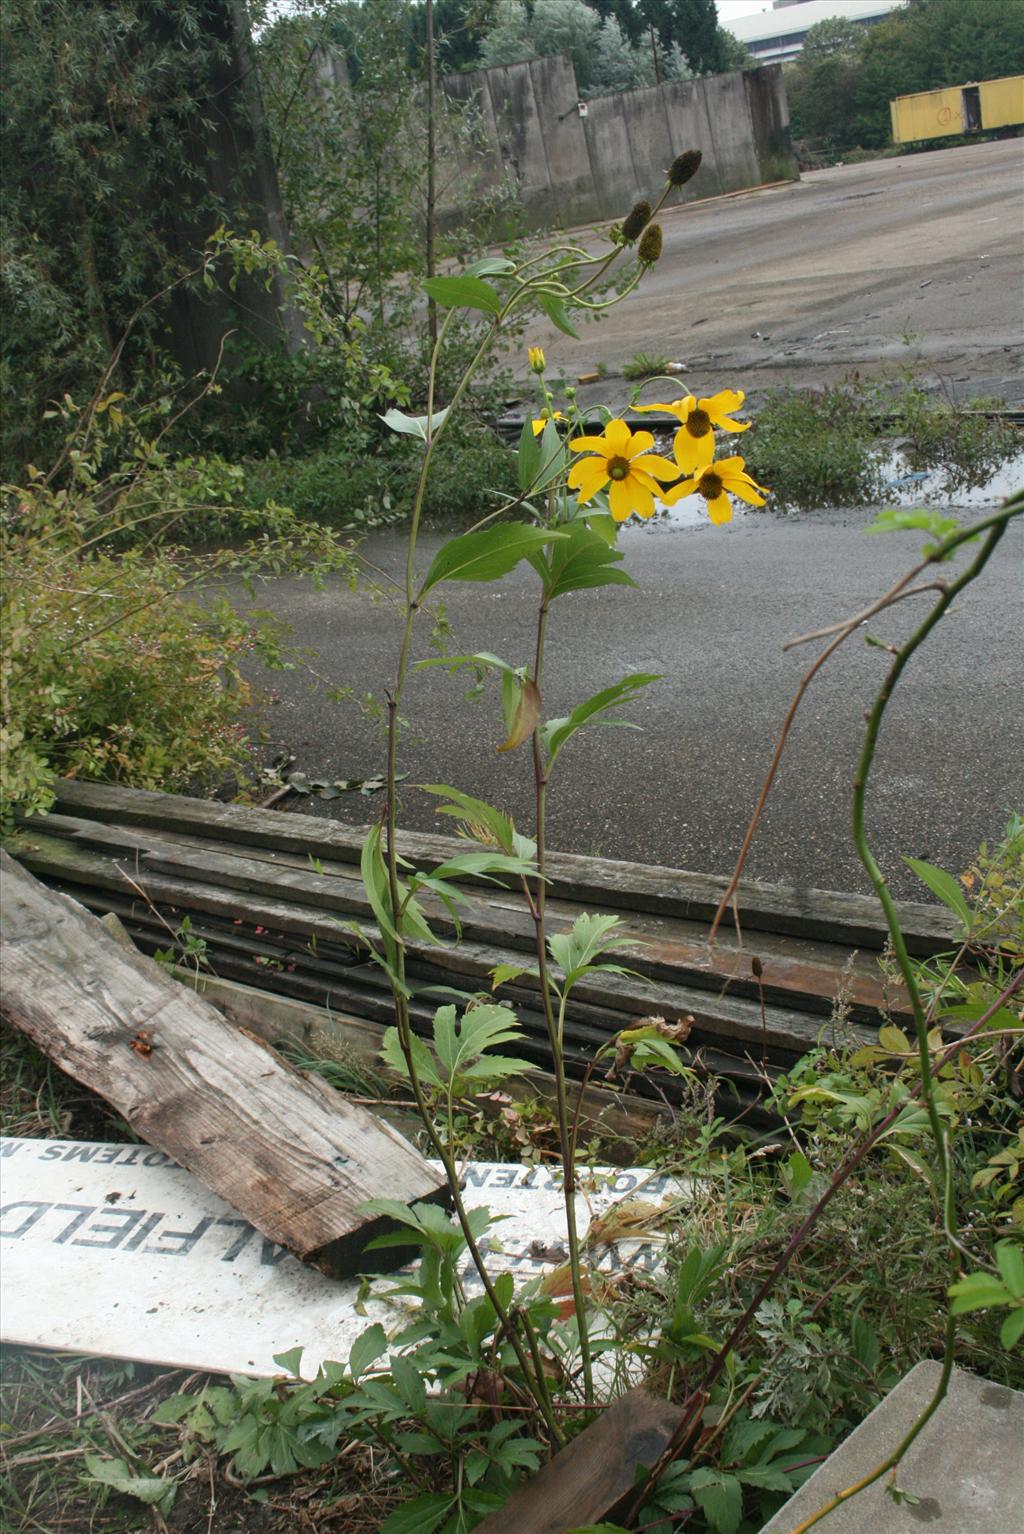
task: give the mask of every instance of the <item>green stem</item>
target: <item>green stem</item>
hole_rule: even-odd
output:
[[[563,997],[556,1021],[552,999],[552,984],[548,969],[546,931],[546,803],[548,778],[539,731],[534,731],[533,756],[535,782],[537,882],[530,908],[534,923],[539,984],[552,1057],[557,1122],[564,1177],[563,1189],[570,1274],[580,1342],[580,1354],[586,1404],[591,1405],[594,1399],[593,1372],[585,1298],[580,1267],[580,1246],[576,1215],[575,1139],[569,1113],[562,1041]],[[539,606],[533,679],[539,691],[542,684],[548,608],[546,596]]]

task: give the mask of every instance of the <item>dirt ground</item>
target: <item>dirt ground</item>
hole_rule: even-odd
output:
[[[613,373],[637,351],[658,352],[688,365],[694,390],[740,378],[751,397],[773,384],[819,384],[856,368],[868,371],[906,361],[938,374],[960,391],[1000,393],[1010,403],[1024,403],[1024,216],[1024,139],[981,143],[810,172],[795,184],[679,207],[663,215],[664,249],[660,262],[630,299],[573,341],[546,325],[529,339],[543,342],[551,364],[574,376],[603,364]],[[607,388],[597,384],[581,399],[604,399]]]

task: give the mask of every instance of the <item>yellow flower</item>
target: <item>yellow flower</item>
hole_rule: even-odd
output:
[[[624,521],[634,512],[646,519],[654,515],[654,496],[661,493],[658,482],[677,477],[678,469],[666,459],[650,452],[655,438],[648,432],[632,433],[626,423],[619,418],[608,422],[602,435],[580,437],[569,441],[571,451],[594,454],[573,464],[568,480],[570,487],[578,491],[578,503],[582,505],[589,501],[608,483],[611,514],[616,521]]]
[[[742,391],[723,390],[711,397],[698,399],[690,396],[670,404],[660,403],[636,407],[641,412],[659,411],[675,415],[682,423],[674,438],[674,452],[679,465],[686,473],[693,473],[708,465],[714,456],[714,427],[731,432],[741,432],[749,428],[750,423],[731,420],[731,413],[742,407],[745,396]]]
[[[767,488],[757,484],[745,470],[743,457],[736,456],[716,461],[698,470],[689,478],[661,493],[663,504],[671,506],[681,499],[695,492],[706,499],[710,521],[717,525],[728,523],[733,517],[729,495],[734,495],[755,506],[764,505]]]
[[[531,370],[538,374],[542,374],[545,370],[546,366],[546,361],[544,352],[542,348],[538,346],[530,346],[528,349],[528,357]]]
[[[534,436],[539,436],[543,431],[548,421],[553,420],[557,422],[566,420],[565,415],[560,411],[549,412],[545,409],[539,417],[533,419],[532,424],[532,428]]]

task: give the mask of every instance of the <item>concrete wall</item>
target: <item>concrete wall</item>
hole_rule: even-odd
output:
[[[450,100],[473,105],[479,122],[480,153],[465,157],[452,147],[441,214],[450,221],[463,209],[468,185],[472,197],[509,175],[517,183],[527,228],[558,223],[565,226],[623,216],[638,198],[658,199],[670,161],[685,149],[700,148],[704,159],[698,174],[672,201],[686,201],[798,176],[790,142],[788,106],[779,65],[592,98],[582,118],[573,66],[566,55],[448,77],[442,85]]]

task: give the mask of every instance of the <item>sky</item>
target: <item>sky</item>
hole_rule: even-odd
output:
[[[725,25],[742,17],[767,11],[771,9],[771,0],[717,0],[717,9],[720,22]]]

